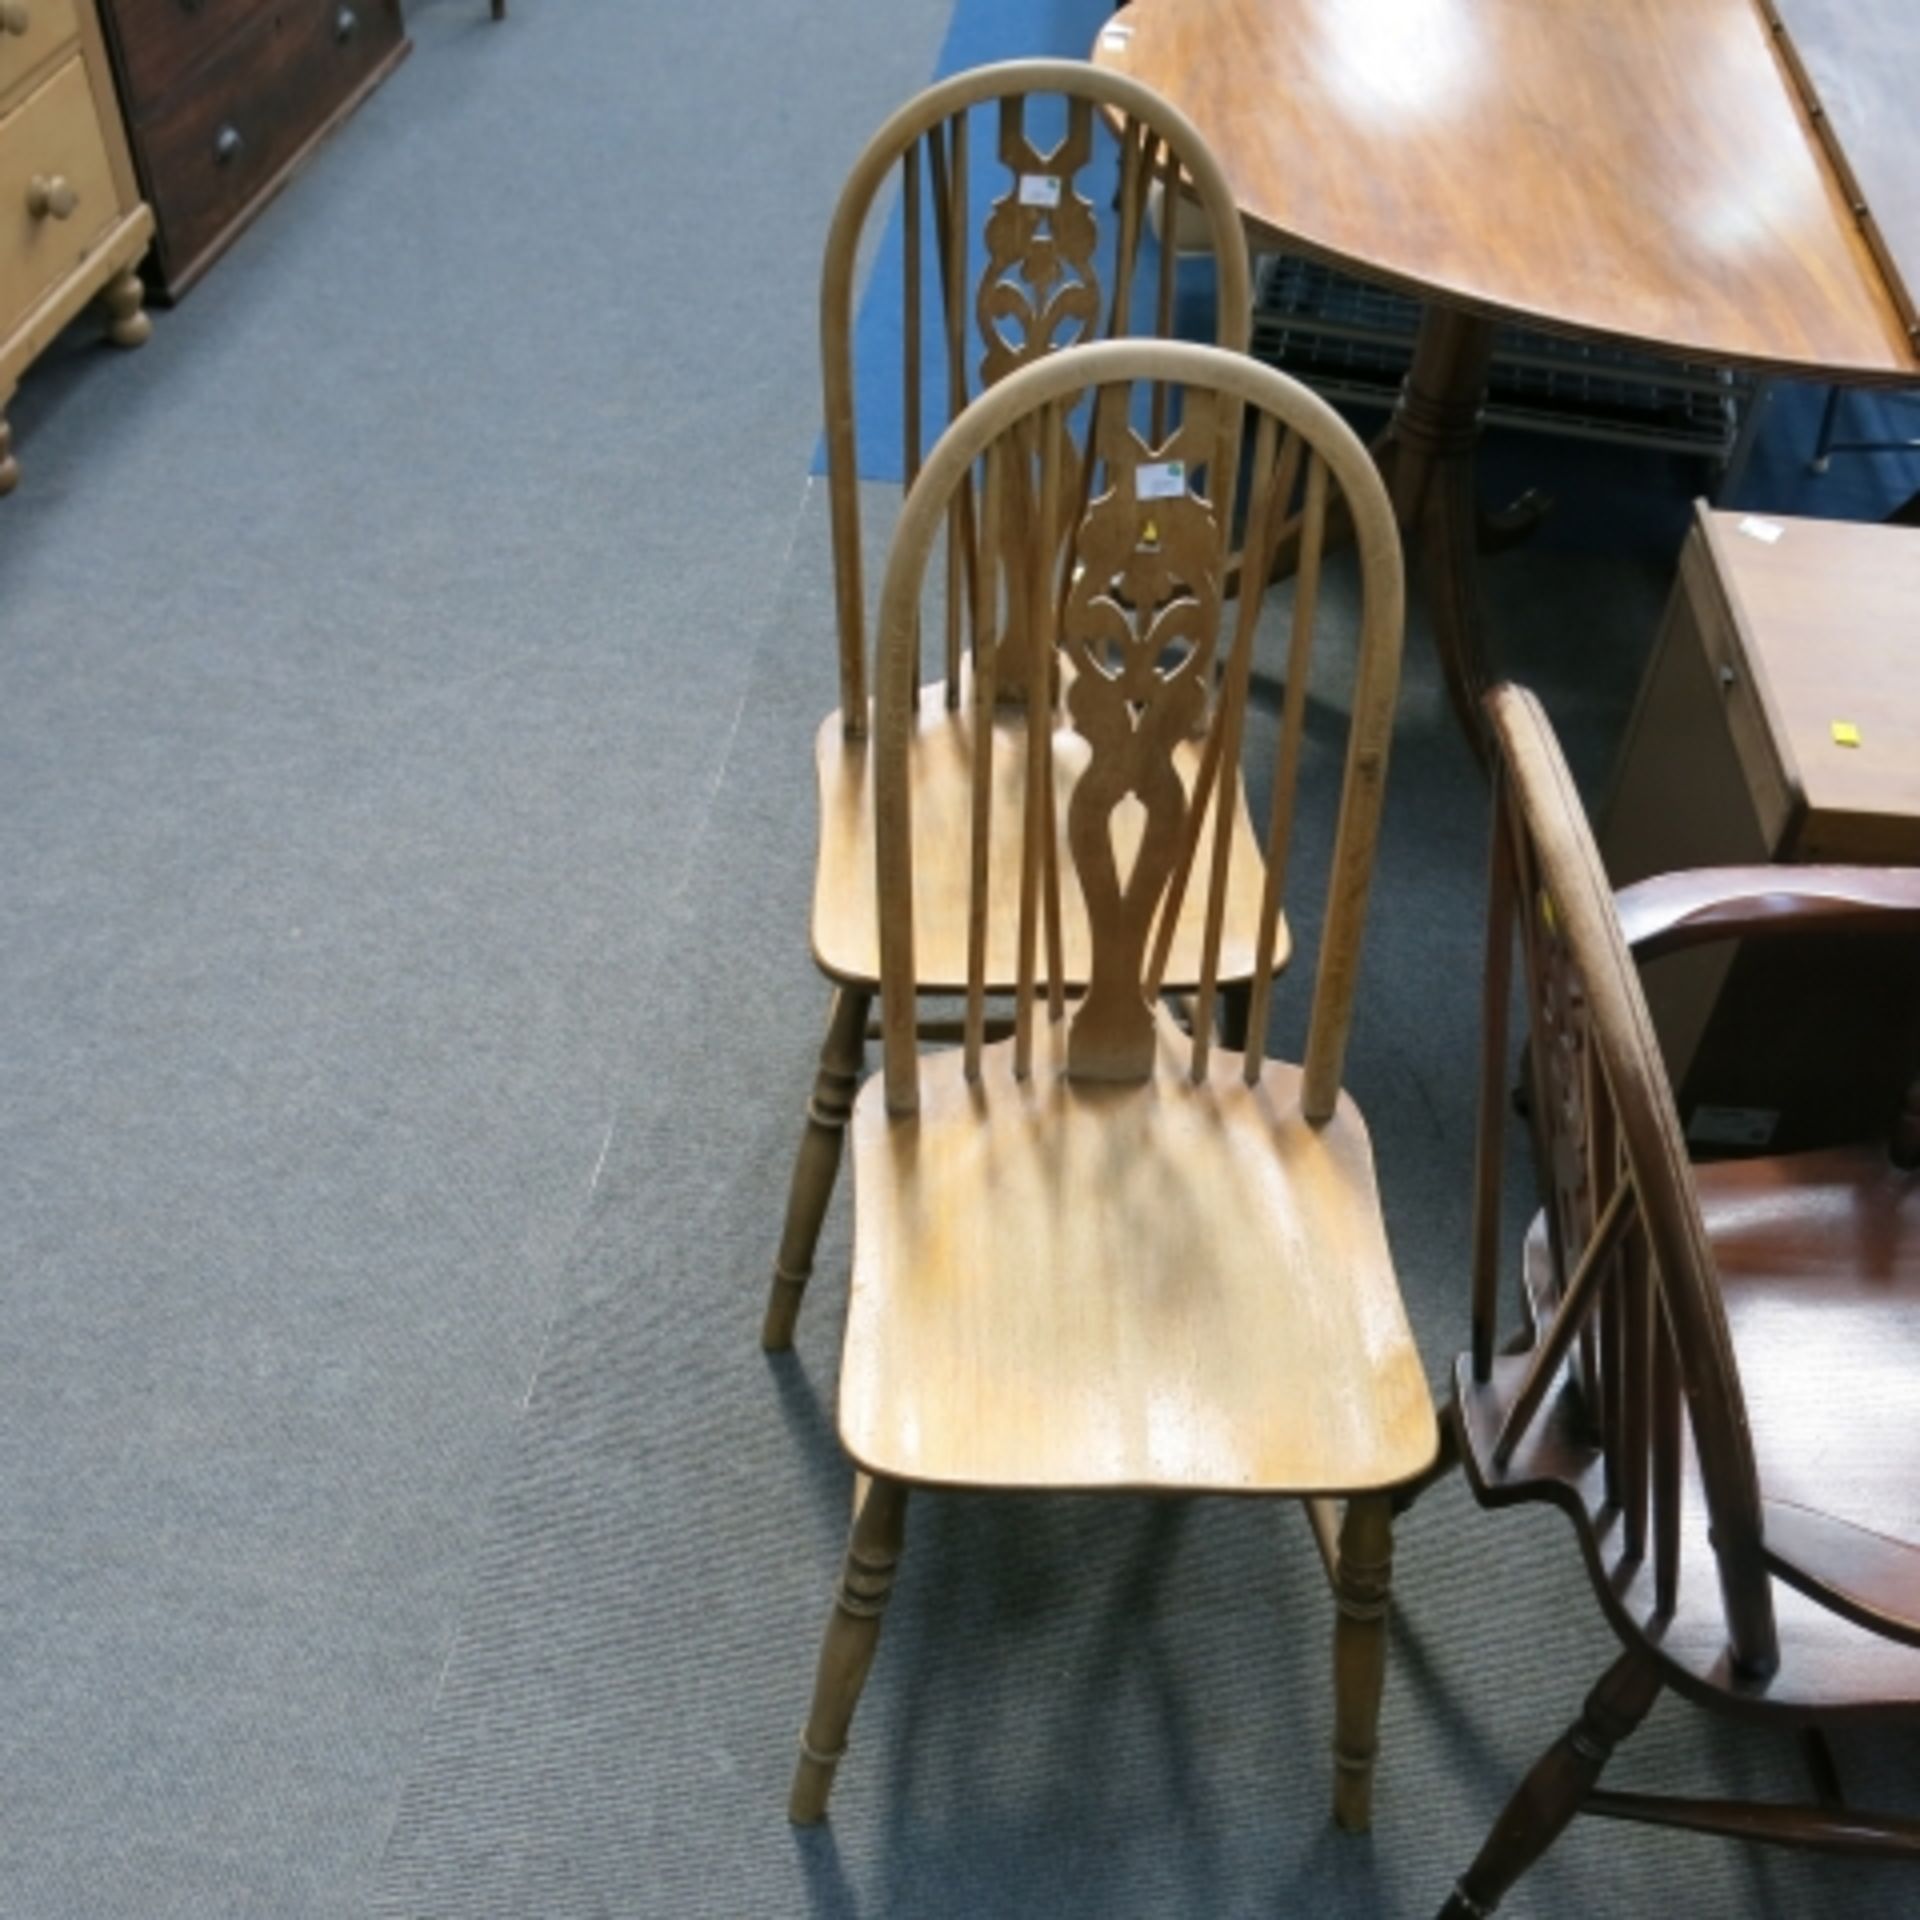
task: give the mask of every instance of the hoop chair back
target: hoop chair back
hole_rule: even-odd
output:
[[[1486,697],[1497,748],[1474,1238],[1471,1371],[1476,1386],[1492,1380],[1496,1354],[1502,1137],[1511,1068],[1506,1025],[1516,941],[1529,1020],[1530,1110],[1549,1252],[1544,1298],[1532,1299],[1533,1342],[1491,1454],[1501,1472],[1569,1375],[1586,1429],[1602,1451],[1608,1500],[1618,1508],[1628,1560],[1653,1555],[1657,1611],[1668,1618],[1678,1599],[1689,1430],[1734,1666],[1750,1677],[1773,1673],[1779,1658],[1753,1443],[1726,1314],[1669,1083],[1640,984],[1578,795],[1544,712],[1529,692],[1503,685]]]
[[[1024,792],[1000,803],[1022,806],[1014,1072],[1031,1072],[1036,1019],[1067,1020],[1067,1073],[1079,1081],[1140,1082],[1154,1071],[1159,980],[1189,885],[1200,890],[1205,931],[1190,1060],[1194,1080],[1208,1077],[1229,855],[1228,808],[1208,805],[1238,771],[1260,598],[1241,598],[1230,646],[1221,647],[1225,577],[1247,415],[1255,424],[1246,487],[1246,564],[1263,567],[1283,527],[1298,527],[1300,545],[1248,1030],[1264,1034],[1301,752],[1326,523],[1336,490],[1352,518],[1362,592],[1358,658],[1342,794],[1305,1064],[1304,1113],[1317,1126],[1338,1100],[1397,689],[1405,601],[1399,538],[1383,484],[1367,451],[1329,406],[1298,383],[1239,354],[1187,343],[1119,341],[1080,348],[1028,365],[975,402],[935,448],[909,495],[892,546],[881,597],[875,736],[876,843],[887,1108],[903,1116],[917,1107],[913,875],[908,756],[920,608],[932,546],[962,487],[978,478],[980,498],[972,697],[976,704],[965,1040],[968,1077],[978,1079],[983,1039],[992,814],[989,716],[1004,652],[1023,647],[1030,703]],[[1088,984],[1069,1010],[1061,954],[1064,887],[1075,888],[1090,931]],[[1170,397],[1173,423],[1161,438],[1137,425],[1157,387]],[[1190,791],[1174,766],[1175,747],[1202,733],[1199,768]],[[1089,456],[1077,463],[1068,422],[1088,402]],[[1056,854],[1058,808],[1065,807],[1069,874]],[[1256,1082],[1263,1050],[1251,1046],[1244,1075]]]
[[[865,597],[860,538],[854,367],[854,284],[860,241],[879,190],[897,166],[900,172],[904,228],[902,399],[904,474],[910,488],[923,459],[922,378],[928,316],[922,313],[928,203],[939,286],[933,348],[944,367],[948,422],[958,417],[972,395],[1051,351],[1134,330],[1134,283],[1151,190],[1158,185],[1167,211],[1152,312],[1154,333],[1171,333],[1175,298],[1174,210],[1184,187],[1198,205],[1217,265],[1217,340],[1244,352],[1251,323],[1250,271],[1243,225],[1219,165],[1187,118],[1138,81],[1072,60],[1018,60],[960,73],[925,91],[894,114],[872,138],[844,185],[829,231],[821,278],[821,347],[843,722],[850,738],[866,731]],[[974,546],[972,493],[964,488],[954,503],[945,622],[948,687],[958,700],[962,609],[968,598],[962,559]],[[1110,288],[1100,286],[1101,210],[1076,185],[1102,138],[1118,138],[1120,169]],[[1005,191],[982,209],[976,246],[969,204],[973,121],[992,107],[991,136],[1008,177]],[[1064,103],[1066,135],[1050,152],[1034,144],[1034,103],[1049,96]]]

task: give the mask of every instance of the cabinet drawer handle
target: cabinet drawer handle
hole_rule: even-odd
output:
[[[50,218],[64,221],[72,215],[79,203],[79,194],[67,179],[58,175],[49,176],[35,175],[30,182],[27,195],[27,204],[30,215],[36,220]]]
[[[342,5],[336,13],[334,23],[334,37],[337,43],[343,44],[351,40],[357,30],[358,15],[352,6]]]
[[[0,0],[0,32],[22,37],[29,31],[31,20],[29,9],[24,0]]]
[[[213,156],[217,165],[226,166],[233,164],[244,152],[245,142],[237,127],[230,124],[221,127],[216,135],[213,147]]]

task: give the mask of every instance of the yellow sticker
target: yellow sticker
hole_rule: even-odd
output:
[[[1842,747],[1857,748],[1861,743],[1861,735],[1857,725],[1848,721],[1837,720],[1831,723],[1831,734],[1834,743]]]

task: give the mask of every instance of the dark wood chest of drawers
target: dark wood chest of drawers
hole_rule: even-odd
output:
[[[163,296],[176,297],[200,275],[320,142],[409,51],[397,0],[101,0],[137,170],[158,225],[153,270]]]
[[[1680,578],[1629,729],[1599,838],[1616,886],[1664,871],[1727,864],[1825,862],[1920,866],[1920,682],[1914,646],[1920,597],[1920,534],[1907,529],[1701,512],[1682,558]],[[1708,946],[1653,962],[1644,986],[1695,1152],[1787,1152],[1886,1135],[1920,1057],[1920,942],[1809,933],[1796,939]]]

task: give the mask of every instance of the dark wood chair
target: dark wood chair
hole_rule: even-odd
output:
[[[1171,342],[1106,342],[1036,360],[978,399],[935,448],[903,508],[882,590],[874,734],[883,1068],[853,1103],[855,1251],[839,1396],[839,1434],[862,1474],[791,1798],[796,1822],[822,1817],[895,1573],[909,1488],[1281,1497],[1304,1501],[1335,1588],[1335,1819],[1349,1830],[1368,1825],[1389,1589],[1393,1495],[1432,1467],[1439,1432],[1392,1268],[1363,1118],[1340,1084],[1393,719],[1403,616],[1401,554],[1382,480],[1351,430],[1307,389],[1237,353]],[[1323,536],[1338,501],[1357,543],[1362,605],[1339,814],[1302,1064],[1214,1045],[1212,1010],[1225,978],[1233,828],[1209,802],[1240,774],[1258,599],[1224,616],[1234,493],[1249,440],[1247,552],[1264,562],[1301,490],[1301,579],[1291,606],[1283,711],[1253,925],[1251,1035],[1265,1036],[1305,726]],[[961,486],[977,474],[981,504],[974,732],[952,861],[962,876],[963,1045],[924,1053],[915,1012],[929,924],[911,758],[917,644],[933,547]],[[1003,780],[988,723],[998,683],[1016,673],[1028,687],[1027,779]],[[1175,1025],[1160,991],[1186,900],[1201,925],[1193,1030]],[[987,1039],[995,886],[1011,894],[1014,1033]],[[1091,416],[1092,461],[1081,465],[1067,423]],[[1150,388],[1177,401],[1168,425],[1147,428]],[[1192,786],[1180,766],[1198,739]]]
[[[1470,1349],[1456,1364],[1456,1417],[1462,1460],[1483,1506],[1552,1503],[1572,1518],[1599,1604],[1623,1647],[1570,1728],[1529,1773],[1443,1911],[1447,1920],[1486,1915],[1578,1812],[1765,1841],[1920,1860],[1920,1822],[1842,1806],[1823,1732],[1829,1724],[1920,1719],[1920,1100],[1893,1121],[1893,1140],[1785,1156],[1690,1166],[1634,964],[1710,940],[1788,937],[1806,927],[1920,930],[1920,871],[1773,867],[1671,874],[1612,895],[1552,729],[1532,695],[1502,686],[1487,698],[1497,757]],[[1710,1709],[1805,1734],[1817,1777],[1815,1803],[1785,1806],[1602,1790],[1602,1769],[1666,1687]],[[1506,1026],[1516,940],[1529,1012],[1530,1115],[1543,1204],[1525,1240],[1520,1336],[1504,1339],[1497,1312],[1502,1136],[1511,1064]]]

